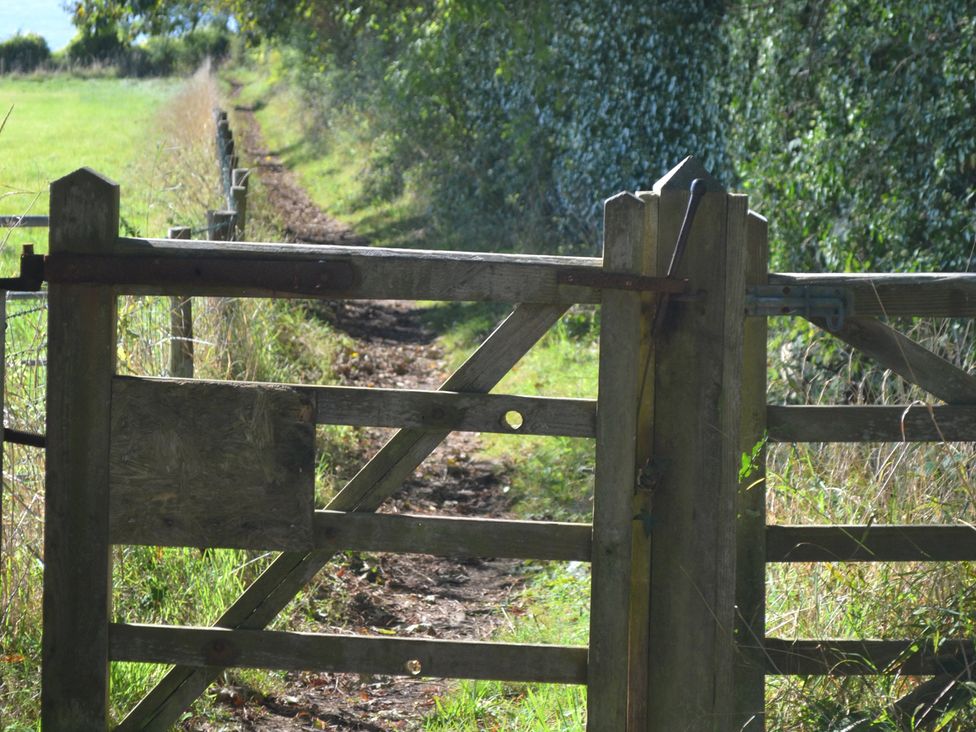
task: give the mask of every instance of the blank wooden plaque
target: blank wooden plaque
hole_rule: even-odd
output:
[[[294,388],[272,384],[222,383],[118,377],[113,381],[110,462],[111,543],[301,551],[311,548],[314,483],[314,405],[311,397]]]

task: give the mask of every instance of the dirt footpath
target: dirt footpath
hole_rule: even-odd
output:
[[[315,632],[383,635],[448,639],[486,639],[509,615],[521,612],[515,603],[521,584],[518,562],[510,560],[441,558],[419,555],[373,555],[326,566],[308,606],[341,607],[342,620],[313,611],[303,622],[303,629]],[[241,730],[364,730],[372,732],[415,729],[450,682],[409,678],[301,672],[287,675],[287,691],[266,698],[248,689],[226,686],[216,688],[219,702],[230,707]],[[337,368],[340,383],[359,386],[434,389],[448,376],[434,334],[425,328],[417,310],[405,302],[374,303],[354,302],[339,306],[334,325],[355,340],[355,348],[347,351]],[[492,517],[509,516],[505,466],[476,459],[479,447],[477,435],[454,432],[416,471],[400,492],[381,509],[385,511]],[[234,116],[235,133],[255,174],[259,176],[291,240],[325,244],[367,244],[365,240],[318,209],[273,152],[264,148],[255,116],[248,109],[237,109]],[[363,460],[383,443],[391,431],[366,430]],[[211,729],[199,720],[189,720],[185,729]]]

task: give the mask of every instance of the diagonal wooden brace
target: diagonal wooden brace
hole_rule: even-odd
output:
[[[449,391],[488,392],[555,323],[565,311],[565,306],[522,304],[494,331],[478,349],[440,388]],[[412,429],[398,431],[328,504],[327,510],[356,511],[374,511],[401,486],[414,470],[450,433],[442,431],[433,432]],[[264,572],[215,623],[216,627],[245,629],[264,628],[334,555],[329,551],[314,551],[309,553],[287,552],[280,554]],[[221,668],[200,668],[176,666],[132,709],[117,730],[168,730],[191,703],[202,694],[220,672]]]

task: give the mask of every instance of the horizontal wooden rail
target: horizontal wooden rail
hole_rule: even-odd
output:
[[[769,283],[773,285],[844,287],[852,290],[855,311],[850,315],[869,316],[970,317],[976,316],[976,274],[953,273],[903,274],[897,273],[837,274],[769,273]]]
[[[766,553],[768,562],[884,562],[907,561],[976,561],[976,527],[949,525],[844,525],[823,526],[771,525],[766,528]]]
[[[316,549],[415,553],[452,556],[493,557],[564,561],[590,561],[592,525],[557,522],[518,521],[360,512],[316,511],[312,520]]]
[[[344,636],[290,632],[125,624],[110,624],[109,629],[110,657],[116,661],[171,663],[194,667],[238,667],[393,675],[577,684],[586,683],[587,648],[583,647],[515,644],[384,637]]]
[[[49,217],[44,215],[0,215],[0,228],[45,228],[49,226]]]
[[[626,276],[621,278],[602,271],[601,260],[592,258],[432,251],[340,246],[317,246],[235,242],[132,239],[117,239],[113,253],[104,256],[62,255],[45,259],[45,277],[49,282],[107,284],[126,294],[245,296],[250,297],[299,297],[519,302],[563,304],[600,302],[600,289],[588,283],[604,281],[604,287],[679,293],[686,291],[685,281],[667,278]]]
[[[414,390],[378,389],[360,387],[289,385],[294,390],[308,395],[315,406],[314,422],[320,424],[521,434],[593,438],[595,434],[596,400]],[[212,390],[214,395],[232,392],[248,386],[265,387],[273,391],[281,385],[236,382],[116,376],[115,381],[141,387],[144,393],[168,394],[175,399],[185,386],[193,386],[195,399]]]
[[[958,639],[944,640],[936,650],[924,640],[794,640],[766,638],[765,649],[768,675],[822,675],[845,676],[886,675],[929,675],[963,673],[976,662],[974,641],[970,639]]]
[[[928,406],[924,405],[906,406],[787,406],[769,405],[767,409],[768,435],[770,442],[958,442],[976,440],[976,406]]]

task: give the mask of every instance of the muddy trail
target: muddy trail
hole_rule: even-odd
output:
[[[319,575],[293,623],[303,631],[449,639],[487,639],[499,626],[506,615],[520,612],[515,603],[522,583],[518,561],[376,554],[330,563]],[[218,702],[229,707],[240,730],[329,730],[347,732],[415,729],[453,682],[419,678],[302,672],[288,674],[286,690],[269,696],[226,684],[216,688]],[[415,306],[405,302],[349,302],[336,306],[333,325],[354,340],[355,348],[347,349],[336,367],[339,383],[358,386],[435,389],[446,377],[443,354]],[[452,433],[381,510],[386,511],[491,517],[510,516],[504,465],[477,459],[480,447],[477,434]],[[259,127],[251,109],[237,107],[234,117],[236,135],[292,241],[325,244],[369,244],[346,226],[329,217],[311,201],[294,176],[263,143]],[[362,463],[393,433],[389,430],[362,430]],[[185,729],[212,729],[198,719],[185,723]]]

